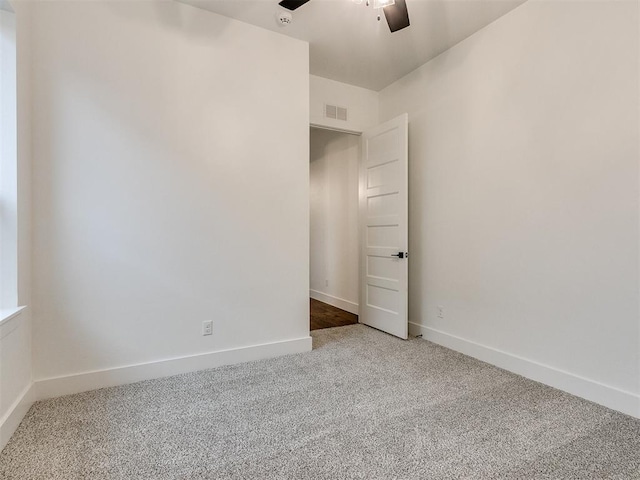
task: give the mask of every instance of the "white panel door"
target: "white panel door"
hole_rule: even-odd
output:
[[[408,338],[408,115],[405,114],[363,133],[363,153],[360,166],[360,299],[359,318],[360,322],[404,339]]]

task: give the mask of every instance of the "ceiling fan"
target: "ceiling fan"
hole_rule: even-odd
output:
[[[406,4],[406,0],[373,0],[374,8],[382,8],[389,27],[391,32],[395,32],[409,26],[410,24],[408,12]],[[281,0],[279,5],[291,11],[293,11],[310,1],[311,0]],[[367,0],[367,6],[370,2]]]

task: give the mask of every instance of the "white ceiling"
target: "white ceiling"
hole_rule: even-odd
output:
[[[309,42],[310,46],[310,73],[316,75],[378,91],[410,72],[521,4],[527,0],[406,0],[412,26],[394,33],[390,32],[384,17],[378,22],[374,10],[363,3],[359,5],[350,0],[312,0],[293,12],[293,24],[281,28],[276,19],[276,13],[285,10],[278,6],[278,0],[177,0],[191,5]]]

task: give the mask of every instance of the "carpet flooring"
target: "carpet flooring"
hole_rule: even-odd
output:
[[[0,479],[368,479],[640,479],[640,421],[504,371],[420,339],[403,341],[360,325],[313,331],[314,350],[310,353],[226,367],[38,402],[33,406],[0,457]]]

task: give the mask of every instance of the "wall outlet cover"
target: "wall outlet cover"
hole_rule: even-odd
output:
[[[202,335],[205,336],[212,335],[213,331],[213,322],[211,321],[204,321],[202,324]]]

